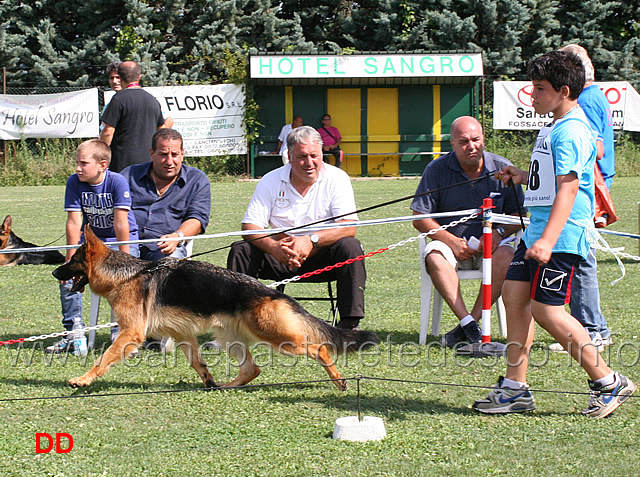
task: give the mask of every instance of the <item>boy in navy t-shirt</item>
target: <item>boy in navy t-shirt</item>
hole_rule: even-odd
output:
[[[108,170],[111,158],[110,147],[98,139],[92,139],[79,144],[76,154],[76,172],[67,181],[64,208],[67,213],[66,236],[68,245],[76,245],[84,242],[83,229],[85,225],[90,225],[93,231],[101,240],[108,242],[138,240],[137,226],[131,207],[131,199],[128,183],[121,175]],[[71,292],[71,281],[60,284],[60,292],[63,318],[62,323],[67,331],[71,330],[75,321],[82,321],[82,294],[78,292]],[[72,351],[72,340],[64,338],[45,350],[50,353],[58,353]],[[120,245],[120,250],[138,257],[138,245]],[[69,249],[65,257],[68,262],[74,254],[76,249]]]

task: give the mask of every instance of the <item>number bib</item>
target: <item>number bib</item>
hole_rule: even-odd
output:
[[[536,206],[551,206],[556,197],[556,180],[555,169],[551,147],[550,136],[553,126],[541,128],[531,158],[528,180],[528,185],[525,195],[524,205],[527,207]]]

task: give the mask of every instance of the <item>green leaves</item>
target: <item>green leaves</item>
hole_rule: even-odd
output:
[[[218,0],[168,0],[163,2],[148,0],[90,0],[80,3],[69,0],[11,0],[0,3],[0,65],[7,68],[8,87],[106,84],[103,68],[114,59],[133,59],[143,64],[143,76],[146,85],[207,83],[223,81],[241,81],[235,74],[238,70],[228,68],[226,52],[245,57],[250,50],[276,52],[407,51],[420,50],[483,49],[486,75],[524,78],[526,64],[533,57],[572,42],[581,44],[591,53],[599,80],[629,80],[640,89],[640,9],[636,2],[599,0],[586,3],[576,0],[526,0],[519,2],[504,0]]]

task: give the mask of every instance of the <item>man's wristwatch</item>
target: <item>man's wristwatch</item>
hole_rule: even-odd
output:
[[[312,235],[309,235],[310,240],[314,249],[318,247],[319,242],[319,238],[318,235],[314,234],[310,234]]]
[[[505,229],[501,226],[499,226],[494,229],[497,231],[501,237],[502,238],[506,237],[505,236]]]
[[[184,235],[181,231],[177,230],[175,233],[181,238],[184,239]],[[183,246],[185,242],[186,241],[182,240],[178,242],[178,246]]]

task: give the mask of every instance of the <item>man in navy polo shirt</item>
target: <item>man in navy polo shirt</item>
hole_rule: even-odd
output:
[[[483,199],[493,195],[494,213],[518,215],[518,203],[522,205],[524,197],[520,186],[516,187],[517,197],[512,188],[505,186],[491,174],[512,163],[503,157],[484,151],[484,135],[480,124],[474,117],[464,116],[456,119],[450,126],[452,151],[429,163],[424,172],[416,193],[420,194],[432,190],[436,192],[414,198],[411,207],[415,215],[457,211],[482,207]],[[475,343],[481,340],[481,332],[477,323],[481,317],[482,299],[480,292],[470,313],[461,296],[456,269],[479,269],[482,261],[481,247],[473,247],[473,242],[468,242],[471,237],[482,239],[482,217],[477,218],[433,234],[425,250],[425,263],[434,285],[460,321],[459,325],[442,337],[444,346],[453,347],[462,342]],[[499,298],[504,278],[514,252],[510,236],[518,230],[518,225],[493,226],[492,303]],[[413,223],[414,227],[423,233],[462,218],[456,215],[451,217],[415,219]],[[468,181],[485,176],[487,177],[472,183]]]
[[[204,232],[209,222],[211,201],[209,180],[201,170],[183,164],[184,154],[182,135],[176,130],[165,128],[159,130],[153,135],[150,153],[152,162],[129,166],[121,173],[127,180],[131,191],[132,207],[139,229],[140,239],[160,239],[156,244],[140,244],[140,257],[147,260],[158,260],[168,256],[183,258],[188,256],[184,241],[163,241],[163,238],[193,236]]]

